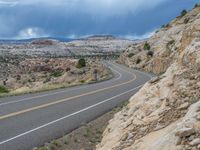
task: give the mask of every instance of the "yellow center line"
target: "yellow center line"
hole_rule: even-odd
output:
[[[68,101],[74,99],[79,98],[81,97],[90,95],[95,94],[99,92],[100,92],[111,89],[124,85],[128,84],[132,82],[137,79],[136,75],[132,74],[134,75],[134,78],[126,82],[112,86],[105,88],[104,88],[90,92],[75,96],[64,99],[59,100],[52,102],[41,105],[34,107],[33,107],[26,109],[16,112],[1,116],[0,115],[0,120],[1,120],[12,117],[22,114],[32,111],[44,108],[57,104]]]

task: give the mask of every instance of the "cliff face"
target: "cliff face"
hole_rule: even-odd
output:
[[[183,16],[178,17],[169,24],[160,30],[151,38],[144,42],[133,45],[127,49],[125,53],[121,56],[119,61],[126,64],[130,67],[142,69],[146,71],[152,72],[160,75],[146,84],[138,93],[131,98],[129,104],[111,120],[106,130],[105,129],[103,140],[97,147],[98,150],[151,150],[180,150],[189,149],[196,150],[200,149],[200,68],[200,7],[198,6]],[[150,46],[147,50],[143,50],[145,44]]]
[[[184,16],[180,16],[167,25],[163,27],[158,31],[157,31],[155,35],[148,40],[137,44],[133,45],[126,49],[125,53],[121,55],[120,62],[124,63],[130,67],[143,69],[143,70],[155,73],[157,74],[164,73],[167,69],[174,61],[178,59],[181,54],[185,53],[184,50],[188,47],[192,45],[192,42],[195,43],[199,41],[199,40],[198,36],[200,27],[199,24],[200,15],[199,17],[200,7],[198,7],[193,10]],[[144,51],[144,46],[147,42],[150,46],[150,50],[145,50]],[[150,56],[152,55],[147,55],[149,51],[153,51],[153,57]],[[129,57],[130,56],[128,55],[132,53],[135,55],[133,57]],[[142,60],[138,63],[137,61],[138,59]]]

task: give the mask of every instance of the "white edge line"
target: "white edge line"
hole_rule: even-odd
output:
[[[69,92],[82,89],[89,88],[87,87],[81,87],[73,89],[70,90],[66,89],[62,91],[51,93],[46,94],[42,95],[34,96],[35,97],[30,97],[19,100],[12,101],[10,102],[0,103],[0,106],[2,106],[10,104],[18,103],[20,102],[34,100],[32,99],[39,98],[49,96],[58,94],[66,92]],[[121,79],[122,75],[121,73],[114,69],[110,67],[108,68],[115,72],[119,75],[119,77],[113,80],[112,81],[112,82],[117,80]],[[88,86],[91,87],[96,86],[96,84],[92,84],[94,85]],[[102,83],[104,82],[100,83],[97,85],[102,84],[104,84]],[[117,66],[115,65],[114,65],[115,67]]]
[[[88,110],[102,104],[112,100],[113,99],[128,93],[137,89],[143,86],[145,84],[143,84],[139,86],[123,93],[122,93],[110,98],[95,104],[88,107],[80,110],[78,111],[63,117],[48,123],[33,129],[18,135],[8,139],[1,142],[0,141],[0,145],[7,143],[11,141],[13,141],[13,140],[28,134],[38,130],[42,128],[46,127],[55,123],[63,120],[70,117],[78,114]]]

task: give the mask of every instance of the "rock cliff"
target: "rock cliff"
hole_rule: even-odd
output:
[[[119,62],[127,65],[130,67],[140,69],[157,74],[159,76],[146,83],[144,86],[138,93],[131,98],[129,104],[111,120],[106,130],[105,129],[103,140],[97,147],[98,150],[170,150],[183,150],[187,149],[198,150],[200,149],[200,71],[200,6],[196,5],[194,9],[187,13],[183,13],[170,23],[164,26],[156,32],[154,36],[147,40],[130,46],[126,50],[120,57]]]

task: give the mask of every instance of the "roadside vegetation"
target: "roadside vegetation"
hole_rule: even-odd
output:
[[[47,91],[55,89],[64,88],[97,82],[109,79],[112,77],[112,72],[107,68],[97,61],[95,61],[88,59],[87,62],[84,58],[77,60],[78,59],[55,58],[30,58],[26,59],[18,58],[12,58],[11,59],[9,55],[0,65],[1,68],[0,73],[0,97],[18,95],[23,94],[40,92]],[[6,75],[2,74],[7,71]]]
[[[131,54],[128,54],[129,59],[130,58],[134,56],[136,54],[132,53],[129,53]]]
[[[86,60],[82,58],[80,59],[79,60],[76,67],[79,68],[87,67],[86,66]]]
[[[3,86],[0,86],[0,93],[9,93],[9,90]]]
[[[38,148],[34,148],[34,150],[79,150],[92,150],[96,148],[96,145],[100,143],[102,139],[104,130],[105,130],[109,122],[114,116],[114,114],[115,114],[124,108],[127,107],[128,101],[127,101],[114,108],[109,112],[103,115],[95,120],[83,125],[79,128],[73,131],[67,135],[59,139],[56,139],[50,142],[51,143],[47,143],[42,147]]]

